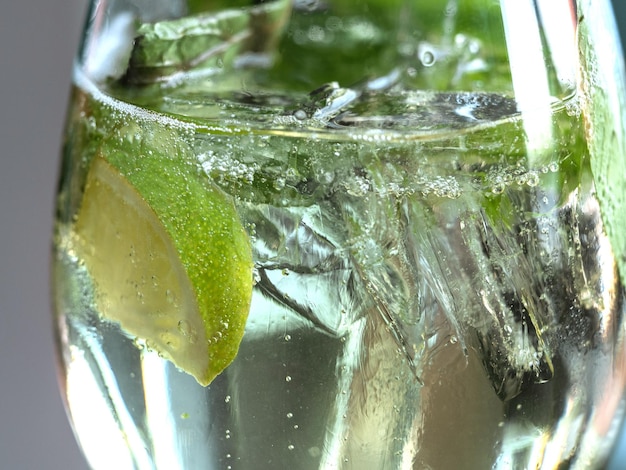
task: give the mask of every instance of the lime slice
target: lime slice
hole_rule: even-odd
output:
[[[180,159],[147,156],[132,165],[122,155],[95,156],[88,173],[83,200],[75,225],[77,255],[83,260],[94,281],[97,307],[102,316],[119,323],[126,332],[143,340],[146,345],[206,386],[234,359],[241,341],[250,303],[252,288],[252,259],[249,241],[230,198],[205,177],[200,176],[196,168]]]

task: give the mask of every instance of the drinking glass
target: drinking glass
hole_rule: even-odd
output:
[[[594,469],[604,465],[623,414],[625,381],[626,189],[624,71],[610,4],[605,0],[92,0],[75,66],[56,202],[52,275],[61,385],[75,434],[93,469]]]

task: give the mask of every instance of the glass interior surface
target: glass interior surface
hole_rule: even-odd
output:
[[[626,246],[625,74],[610,4],[602,0],[92,0],[76,65],[61,160],[53,241],[53,304],[63,393],[78,442],[93,469],[479,469],[602,469],[623,416],[626,379],[625,314]]]

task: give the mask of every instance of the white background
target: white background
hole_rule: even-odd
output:
[[[71,62],[78,43],[87,0],[3,0],[0,9],[0,200],[0,469],[15,470],[61,469],[68,470],[85,470],[86,466],[75,443],[65,416],[56,381],[56,368],[51,330],[48,288],[49,237],[52,219],[52,202],[56,181],[57,163],[70,77]],[[626,468],[626,440],[624,438],[614,470]],[[626,6],[623,0],[615,0],[618,15],[626,30]]]

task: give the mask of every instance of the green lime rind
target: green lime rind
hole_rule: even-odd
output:
[[[136,190],[150,207],[169,235],[194,291],[198,307],[205,329],[209,360],[209,366],[204,376],[195,378],[203,385],[208,385],[236,356],[242,337],[250,305],[252,286],[252,257],[249,239],[240,221],[232,200],[205,176],[200,174],[196,166],[174,157],[165,157],[154,153],[136,156],[117,151],[104,156]]]

